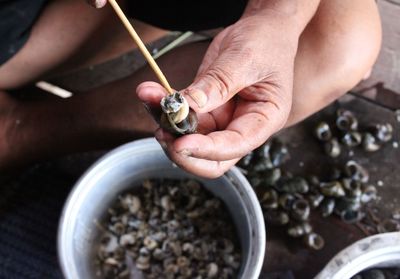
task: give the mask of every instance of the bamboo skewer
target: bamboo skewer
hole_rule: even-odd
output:
[[[173,94],[174,92],[170,86],[165,76],[153,58],[140,38],[127,18],[115,0],[107,0],[113,8],[116,13],[135,42],[149,64],[158,78],[169,94]]]
[[[177,46],[188,38],[193,35],[193,32],[189,31],[186,31],[177,38],[167,45],[160,50],[155,54],[152,56],[155,60],[156,59],[163,55],[172,49]]]

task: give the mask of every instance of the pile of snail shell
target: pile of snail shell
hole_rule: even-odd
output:
[[[140,278],[152,279],[165,278],[235,278],[241,265],[241,252],[234,225],[228,211],[223,202],[207,191],[198,181],[191,179],[152,179],[143,181],[141,186],[134,191],[121,194],[115,202],[109,209],[107,217],[100,225],[101,229],[100,242],[96,251],[96,263],[99,278],[121,279]]]
[[[366,215],[364,209],[367,205],[378,198],[378,188],[370,182],[370,176],[368,170],[354,159],[346,157],[344,150],[350,151],[354,148],[359,148],[366,152],[376,152],[393,139],[393,128],[390,123],[376,124],[364,129],[360,129],[358,120],[350,110],[339,109],[336,114],[335,123],[331,124],[326,121],[319,122],[312,133],[323,145],[322,151],[332,159],[326,161],[338,161],[333,165],[326,164],[331,174],[327,177],[321,177],[307,173],[299,175],[293,175],[283,165],[290,159],[289,148],[277,137],[270,140],[243,158],[238,164],[258,194],[259,200],[263,210],[266,223],[272,225],[285,227],[288,235],[295,238],[302,238],[307,246],[312,249],[318,250],[323,248],[325,243],[323,236],[317,233],[318,228],[314,228],[310,221],[311,212],[319,212],[325,218],[332,215],[338,216],[343,222],[351,224],[360,222]],[[383,220],[377,227],[377,232],[400,231],[400,213],[397,219],[392,218]]]

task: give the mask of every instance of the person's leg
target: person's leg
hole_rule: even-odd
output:
[[[152,135],[157,126],[136,95],[135,90],[139,83],[148,80],[157,80],[150,68],[144,68],[129,77],[77,95],[67,99],[50,98],[39,102],[17,102],[4,92],[0,92],[0,136],[0,170],[8,169],[29,163],[75,152],[111,148],[123,143],[139,138]],[[183,88],[188,85],[195,75],[198,66],[209,43],[196,43],[181,47],[159,58],[158,63],[174,88]]]
[[[294,92],[292,109],[287,126],[296,123],[322,108],[350,90],[360,81],[369,74],[379,52],[381,43],[381,28],[379,14],[375,0],[354,0],[350,1],[332,0],[322,0],[316,14],[304,31],[300,39],[298,52],[295,63]]]
[[[55,133],[52,138],[59,138],[61,129],[67,123],[72,123],[82,116],[81,126],[93,124],[93,129],[99,129],[85,112],[90,115],[90,111],[82,110],[82,107],[92,107],[99,114],[96,98],[83,97],[82,102],[73,100],[49,100],[42,104],[16,101],[8,90],[20,87],[33,82],[49,74],[81,67],[89,64],[98,63],[117,56],[136,47],[110,6],[97,10],[89,6],[82,0],[52,0],[44,9],[32,29],[28,40],[18,53],[4,64],[0,66],[0,167],[17,165],[23,161],[28,162],[42,157],[46,158],[48,154],[53,152],[51,144],[47,150],[42,149],[50,139],[45,140],[49,131]],[[135,21],[135,27],[144,42],[150,42],[166,34],[166,31]],[[77,143],[68,143],[63,152],[73,151]],[[126,132],[115,132],[122,138],[126,138]],[[79,103],[75,111],[71,111],[71,107],[75,102]],[[84,146],[80,149],[77,145],[77,150],[83,150]],[[37,144],[37,153],[35,149],[34,144]],[[78,132],[71,137],[77,137]],[[63,145],[60,140],[61,151]],[[105,103],[110,99],[105,98]],[[104,113],[110,118],[110,114]]]
[[[49,2],[32,28],[29,39],[17,54],[0,67],[0,89],[7,90],[19,87],[38,80],[49,73],[53,74],[58,71],[64,71],[92,63],[94,59],[100,56],[104,59],[114,57],[135,47],[134,43],[109,5],[99,10],[91,7],[82,0],[54,0]],[[134,25],[144,42],[152,41],[167,33],[165,31],[139,23]]]

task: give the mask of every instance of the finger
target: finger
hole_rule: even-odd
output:
[[[208,68],[196,78],[193,84],[188,87],[184,92],[187,97],[189,103],[194,110],[201,113],[209,112],[225,103],[234,96],[237,92],[246,87],[258,82],[260,79],[260,72],[256,69],[260,66],[252,60],[252,50],[247,48],[238,48],[233,45],[223,50]]]
[[[139,99],[142,100],[145,106],[148,111],[157,122],[160,120],[161,109],[160,108],[160,102],[163,97],[167,94],[167,90],[159,84],[155,82],[143,82],[136,89]],[[208,114],[197,114],[198,121],[199,123],[197,129],[197,133],[208,133],[212,131],[215,131],[220,123],[216,121],[214,115],[206,113]]]
[[[100,8],[104,7],[107,3],[107,0],[86,0],[87,3],[96,8]]]
[[[220,50],[220,48],[221,42],[225,35],[227,29],[225,29],[225,30],[221,32],[213,39],[206,52],[197,72],[196,76],[198,76],[204,73],[209,67],[212,63],[217,57]]]
[[[227,126],[225,130],[213,132],[207,135],[195,134],[177,139],[174,143],[174,149],[178,153],[195,158],[216,161],[226,161],[242,157],[262,144],[273,134],[282,128],[287,117],[285,112],[281,112],[276,106],[269,102],[264,103],[254,104],[248,105],[253,108],[246,108],[244,113],[236,118]]]
[[[178,166],[186,171],[196,175],[202,177],[210,179],[214,179],[219,177],[223,175],[241,159],[239,158],[233,160],[225,161],[212,161],[201,159],[194,158],[189,156],[183,156],[174,152],[170,157]]]
[[[150,104],[159,105],[160,102],[163,97],[167,95],[167,93],[166,89],[159,84],[155,82],[144,82],[140,84],[139,84],[136,90],[137,96],[138,94],[139,99],[146,103]]]
[[[180,167],[185,170],[195,175],[207,178],[216,178],[221,176],[233,166],[240,160],[240,158],[236,158],[232,160],[224,161],[212,161],[201,159],[196,158],[179,153],[174,150],[174,138],[169,134],[159,129],[156,133],[156,137],[163,149],[166,153],[169,158],[173,161]]]

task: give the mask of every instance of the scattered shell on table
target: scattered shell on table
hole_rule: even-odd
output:
[[[315,129],[314,133],[317,138],[322,141],[329,141],[332,137],[332,132],[330,127],[328,123],[324,122],[320,122]]]
[[[333,138],[324,143],[324,147],[325,153],[329,156],[333,158],[334,158],[338,157],[341,153],[341,148],[337,138]]]
[[[322,236],[316,233],[312,232],[307,234],[304,237],[304,241],[308,247],[314,250],[319,250],[323,248],[325,244],[325,241]]]
[[[354,114],[351,111],[342,109],[338,109],[337,111],[337,115],[336,124],[337,128],[344,131],[352,131],[357,130],[358,126],[358,121]]]
[[[310,224],[306,222],[304,223],[297,224],[295,225],[289,226],[288,231],[288,235],[295,238],[303,236],[312,232],[312,228]]]
[[[354,147],[360,145],[362,141],[362,135],[360,132],[356,131],[349,131],[344,134],[341,140],[343,144],[349,147]]]
[[[367,183],[369,179],[369,174],[367,170],[358,163],[356,161],[350,160],[345,165],[345,172],[348,176],[354,180],[359,181],[363,183]]]
[[[304,199],[298,199],[293,203],[292,207],[291,214],[293,218],[300,221],[304,221],[308,219],[309,216],[311,211],[310,206],[308,201]]]
[[[375,135],[378,140],[382,142],[387,142],[391,140],[393,136],[393,127],[390,123],[387,123],[383,124],[376,124],[374,128],[375,132]]]
[[[321,249],[324,245],[323,237],[314,231],[309,223],[314,219],[309,217],[313,211],[319,210],[323,217],[336,216],[346,223],[356,223],[360,225],[367,213],[371,202],[375,200],[379,200],[377,188],[369,182],[371,176],[362,161],[348,159],[351,157],[358,158],[360,151],[374,152],[384,148],[386,142],[392,140],[394,134],[392,125],[388,123],[375,124],[371,128],[370,123],[359,125],[359,121],[353,112],[340,108],[336,113],[336,117],[333,123],[326,121],[318,122],[312,132],[320,142],[327,157],[324,161],[315,163],[327,165],[325,172],[319,177],[309,173],[301,174],[293,174],[284,166],[290,158],[289,150],[280,139],[276,137],[269,140],[241,160],[239,166],[257,192],[263,211],[266,223],[276,226],[284,226],[289,235],[295,237],[303,236],[306,246],[312,249]],[[392,226],[385,229],[384,224],[380,224],[380,230],[393,230],[395,222],[400,221],[400,213],[389,222]],[[304,170],[310,170],[308,166],[301,161],[293,163],[300,166]],[[382,181],[377,181],[376,186],[384,185]],[[298,145],[294,141],[292,145]],[[288,165],[293,165],[290,161]],[[313,243],[315,239],[317,244]]]
[[[370,133],[367,132],[363,134],[363,136],[362,145],[365,151],[370,152],[374,152],[380,149],[381,146],[380,145],[375,137]]]
[[[336,202],[334,198],[326,198],[328,199],[324,199],[324,200],[321,204],[322,217],[326,217],[330,216],[333,212],[335,208]]]

